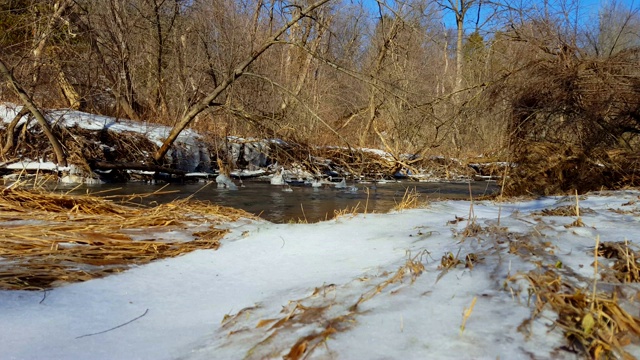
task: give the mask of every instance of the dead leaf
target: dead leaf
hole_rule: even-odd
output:
[[[297,343],[293,346],[288,354],[284,356],[284,360],[296,360],[300,359],[305,352],[307,348],[308,341],[306,340],[301,341],[303,342]]]
[[[270,324],[271,323],[277,320],[278,319],[262,319],[264,320],[260,320],[256,326],[256,328],[260,328]]]

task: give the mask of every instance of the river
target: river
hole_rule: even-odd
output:
[[[132,201],[150,205],[169,202],[173,200],[190,196],[194,199],[208,201],[220,205],[242,209],[270,221],[280,223],[304,221],[315,222],[332,218],[335,212],[347,209],[351,212],[355,208],[356,212],[380,213],[389,211],[400,202],[407,191],[419,194],[419,201],[426,201],[430,199],[468,199],[470,185],[474,197],[495,193],[499,188],[494,183],[482,182],[458,183],[397,182],[370,184],[350,184],[348,189],[340,189],[327,185],[321,188],[314,188],[310,186],[295,186],[285,192],[283,187],[259,181],[245,181],[238,190],[218,189],[214,183],[155,185],[139,183],[88,185],[74,188],[57,187],[58,191],[68,191],[72,189],[71,193],[91,193],[99,195],[123,195],[142,194],[146,195]],[[148,194],[161,190],[162,194]]]

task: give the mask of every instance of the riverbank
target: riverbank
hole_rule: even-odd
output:
[[[519,359],[542,358],[584,358],[610,352],[620,357],[639,356],[638,254],[640,191],[599,192],[577,197],[550,197],[502,201],[435,201],[416,209],[405,208],[386,214],[346,214],[317,224],[276,224],[244,217],[215,225],[226,232],[217,250],[201,250],[135,267],[118,274],[74,284],[63,284],[45,291],[0,291],[0,322],[11,325],[0,327],[0,347],[8,358],[75,358],[89,356],[96,359],[129,358],[153,359],[264,358],[500,358]],[[164,235],[180,239],[193,229],[179,225],[170,229],[144,232],[148,238]],[[26,220],[14,215],[2,219],[4,228],[22,224]],[[40,220],[53,221],[59,216],[77,216],[68,209]],[[0,261],[4,268],[12,262],[3,256]],[[47,255],[56,258],[53,247]]]
[[[123,182],[130,181],[161,182],[184,182],[215,178],[221,171],[237,179],[283,175],[284,181],[296,183],[307,182],[337,183],[342,179],[353,181],[383,181],[401,178],[419,181],[462,181],[494,179],[500,176],[506,163],[480,158],[465,160],[423,154],[391,153],[387,151],[341,145],[321,146],[288,142],[281,139],[255,139],[232,136],[219,137],[214,134],[201,134],[191,130],[183,130],[162,163],[151,161],[151,155],[160,147],[170,131],[170,127],[151,123],[106,117],[67,109],[45,111],[46,118],[53,124],[68,154],[70,166],[58,166],[53,161],[50,144],[27,115],[20,115],[21,106],[3,102],[0,110],[0,136],[11,140],[11,149],[3,152],[4,161],[0,162],[0,173],[14,177],[46,173],[58,175],[61,181],[67,183]]]

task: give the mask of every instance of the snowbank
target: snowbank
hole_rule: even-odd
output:
[[[374,358],[413,359],[487,359],[574,358],[560,327],[552,325],[559,315],[547,308],[535,317],[535,298],[524,275],[533,270],[554,271],[572,284],[590,290],[593,279],[593,251],[597,237],[606,242],[630,241],[635,249],[640,233],[639,191],[626,191],[581,197],[583,227],[572,226],[576,216],[544,215],[541,210],[573,205],[576,199],[558,197],[506,203],[453,201],[435,202],[425,208],[387,214],[366,214],[313,224],[274,224],[247,220],[229,224],[232,230],[218,251],[199,251],[177,258],[160,261],[102,279],[64,286],[46,292],[0,291],[0,345],[4,358],[184,359],[280,358],[302,352],[313,358],[369,359]],[[611,260],[602,258],[600,280],[605,286]],[[640,348],[636,342],[624,348],[632,355],[640,357]],[[637,295],[638,285],[633,283],[620,293]],[[626,304],[632,314],[638,314],[638,304],[632,301]]]

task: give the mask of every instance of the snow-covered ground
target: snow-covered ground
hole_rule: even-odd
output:
[[[594,248],[598,235],[601,242],[630,242],[633,249],[640,240],[640,191],[621,191],[583,196],[580,200],[584,227],[574,227],[575,216],[546,216],[538,211],[575,204],[575,197],[554,197],[503,203],[456,201],[433,202],[422,208],[384,214],[348,216],[314,224],[281,224],[244,220],[228,224],[232,230],[218,251],[197,251],[180,257],[159,261],[105,278],[63,286],[46,292],[22,291],[0,291],[0,357],[6,359],[228,359],[301,358],[374,359],[540,359],[581,357],[560,347],[568,346],[560,327],[552,325],[558,314],[546,308],[531,322],[526,321],[534,314],[535,295],[530,293],[524,274],[534,269],[554,271],[566,281],[589,291],[593,285]],[[599,258],[601,283],[612,260]],[[640,354],[637,342],[624,348],[638,358]],[[638,304],[631,301],[626,305],[632,315],[638,317]],[[630,284],[625,292],[637,297],[638,284]],[[443,265],[457,257],[462,263],[448,269]]]

